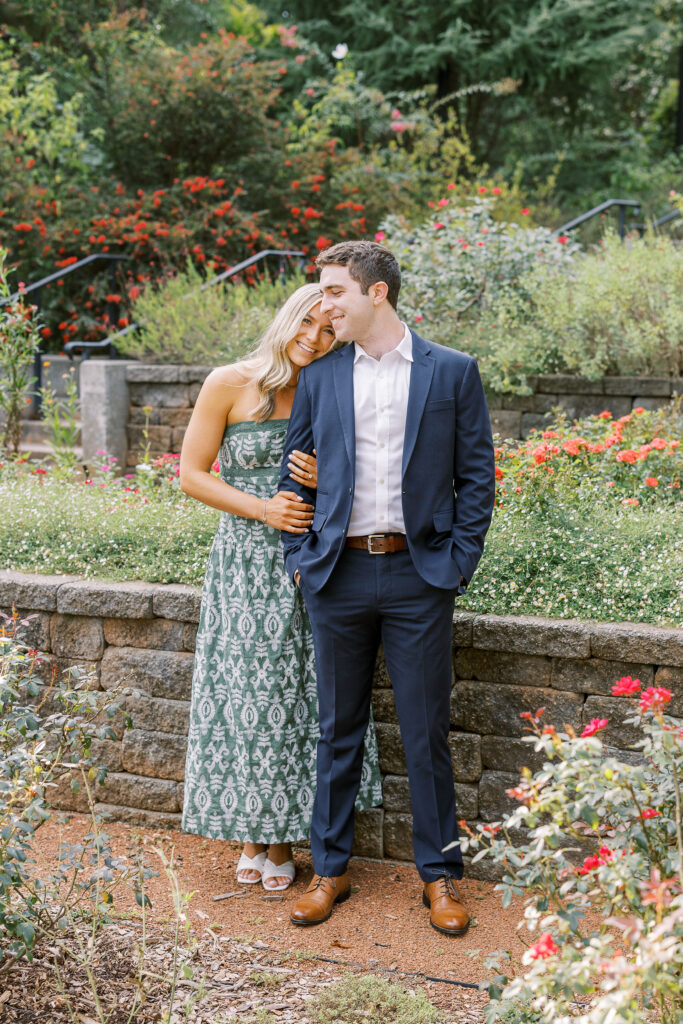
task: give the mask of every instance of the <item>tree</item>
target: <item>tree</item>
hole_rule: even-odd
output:
[[[606,179],[606,167],[631,131],[638,130],[669,75],[674,77],[682,0],[446,0],[439,4],[409,0],[380,0],[370,10],[364,0],[346,0],[321,17],[315,0],[291,0],[284,12],[282,0],[261,0],[261,6],[274,19],[298,24],[298,31],[329,54],[339,42],[349,46],[349,58],[368,84],[383,91],[431,89],[438,112],[453,116],[454,130],[469,140],[476,157],[494,167],[510,166],[523,156],[534,171],[548,173],[561,150],[566,151],[564,179]]]

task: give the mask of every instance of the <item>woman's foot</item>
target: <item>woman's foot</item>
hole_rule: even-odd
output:
[[[242,854],[238,863],[236,873],[237,879],[240,884],[253,884],[258,882],[261,878],[266,857],[266,846],[263,844],[251,843],[245,843]]]
[[[264,888],[271,890],[284,890],[291,885],[294,875],[294,867],[291,846],[288,842],[279,844],[271,844],[268,849],[268,855],[266,863],[268,867],[268,874],[264,873],[263,884]],[[283,874],[279,875],[274,873],[277,867],[283,867]]]

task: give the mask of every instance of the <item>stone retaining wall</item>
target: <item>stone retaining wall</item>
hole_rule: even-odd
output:
[[[610,723],[601,736],[613,751],[627,751],[638,737],[625,722],[632,710],[628,698],[611,696],[612,683],[625,674],[640,678],[644,686],[664,685],[675,694],[670,713],[683,719],[683,630],[624,623],[610,624],[522,617],[504,617],[456,612],[454,619],[454,671],[449,742],[452,756],[459,816],[472,821],[493,822],[514,805],[504,791],[517,782],[521,766],[539,767],[539,758],[524,740],[524,723],[519,713],[546,706],[544,721],[577,729],[595,717],[607,717]],[[30,644],[46,654],[42,673],[47,683],[55,664],[59,670],[77,664],[93,664],[102,692],[122,681],[140,691],[126,703],[133,727],[125,731],[123,720],[114,723],[118,739],[97,742],[92,752],[109,771],[106,785],[98,789],[99,807],[120,820],[172,829],[180,826],[194,644],[199,614],[200,590],[188,586],[138,583],[105,584],[76,578],[0,572],[0,609],[31,613]],[[385,806],[358,814],[355,851],[360,855],[412,860],[411,808],[405,762],[389,679],[381,657],[377,667],[373,697]],[[81,796],[69,793],[63,798],[68,809],[82,809]],[[491,871],[485,862],[472,865],[472,875]]]
[[[83,364],[84,450],[88,452],[103,449],[117,456],[121,465],[135,466],[146,442],[144,434],[146,420],[150,452],[154,457],[169,452],[179,452],[186,427],[202,383],[212,368],[207,366],[152,365],[133,362],[93,360]],[[679,379],[647,377],[606,377],[598,381],[563,375],[530,377],[533,394],[525,396],[489,396],[492,428],[504,437],[526,438],[532,429],[545,427],[552,408],[559,407],[572,419],[608,410],[616,417],[626,414],[634,407],[656,408],[667,404],[673,395],[683,393],[683,381]],[[126,426],[120,420],[128,408]]]

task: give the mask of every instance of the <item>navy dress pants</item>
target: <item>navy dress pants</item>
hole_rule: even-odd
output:
[[[317,747],[317,785],[311,830],[311,844],[315,873],[337,877],[346,871],[353,841],[354,805],[361,777],[364,738],[368,724],[373,674],[378,646],[382,643],[393,690],[408,769],[413,815],[413,839],[415,862],[422,879],[428,883],[445,874],[462,878],[463,866],[459,845],[443,852],[444,847],[458,839],[453,778],[448,742],[451,682],[452,621],[455,591],[439,589],[425,582],[416,571],[408,551],[374,555],[359,549],[345,547],[327,584],[316,594],[308,590],[304,579],[300,584],[311,621],[315,650],[321,736]]]

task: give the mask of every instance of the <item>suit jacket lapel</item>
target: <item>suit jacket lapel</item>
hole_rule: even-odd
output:
[[[413,346],[413,360],[411,371],[402,462],[402,474],[404,474],[409,463],[415,444],[419,427],[433,376],[435,364],[435,360],[429,353],[429,346],[420,336],[411,331]]]
[[[353,380],[354,355],[355,351],[353,343],[349,343],[336,354],[334,365],[334,381],[336,398],[348,457],[353,474],[355,467],[355,424]]]

